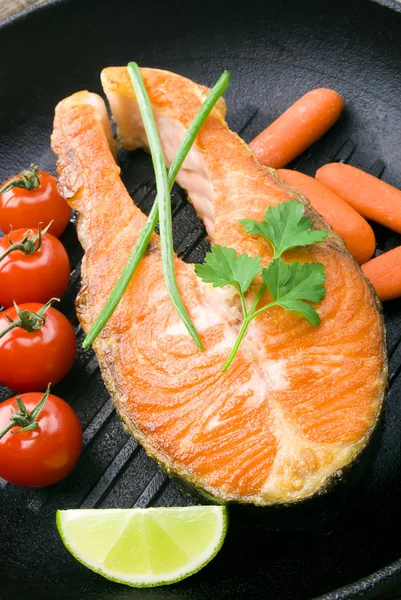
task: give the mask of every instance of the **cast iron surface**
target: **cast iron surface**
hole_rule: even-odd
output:
[[[64,0],[41,7],[3,25],[0,32],[0,180],[35,162],[45,169],[54,170],[56,164],[49,145],[54,105],[63,97],[81,88],[100,91],[99,72],[104,66],[137,60],[140,64],[173,70],[210,86],[225,67],[232,72],[232,83],[226,94],[229,125],[249,141],[294,100],[313,87],[331,86],[344,95],[347,108],[336,127],[294,164],[295,168],[310,174],[327,161],[341,160],[366,169],[401,188],[401,73],[400,64],[401,14],[372,2],[357,0],[331,2],[234,0],[193,3],[180,1],[162,2]],[[157,589],[137,590],[110,583],[77,564],[60,543],[54,522],[56,508],[80,507],[119,507],[185,504],[189,502],[123,430],[103,384],[93,352],[79,350],[75,368],[54,391],[68,400],[77,412],[84,428],[84,451],[78,466],[65,481],[47,490],[25,490],[0,483],[0,600],[144,600],[309,599],[321,596],[327,600],[372,596],[401,577],[401,366],[401,305],[396,300],[384,306],[390,357],[390,388],[380,449],[364,482],[333,525],[331,534],[278,533],[247,527],[236,516],[231,526],[225,546],[217,558],[199,574],[179,584]],[[203,228],[178,189],[174,195],[175,239],[177,253],[190,262],[201,258],[207,247]],[[141,153],[122,155],[123,179],[142,210],[148,210],[155,193],[149,160]],[[79,286],[81,252],[72,223],[62,238],[69,252],[72,270],[71,284],[61,307],[76,326],[79,349],[83,336],[74,314],[73,301]],[[379,253],[401,243],[400,236],[376,227]],[[0,399],[8,398],[12,391],[1,388]]]

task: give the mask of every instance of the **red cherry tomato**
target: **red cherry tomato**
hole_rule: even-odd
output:
[[[14,187],[0,194],[0,228],[7,234],[11,229],[30,228],[37,227],[40,222],[46,224],[52,222],[49,231],[52,235],[59,237],[65,229],[70,219],[71,210],[68,204],[60,195],[57,190],[57,179],[48,173],[31,169],[33,174],[37,174],[39,185],[31,190],[21,187]],[[3,184],[2,188],[8,184],[14,178],[10,178]],[[30,175],[28,171],[22,171],[26,173]]]
[[[59,397],[49,394],[43,407],[36,419],[37,429],[22,431],[20,426],[15,426],[0,438],[0,476],[10,483],[22,486],[40,487],[54,484],[64,478],[72,469],[78,460],[82,446],[82,429],[77,416],[70,406]],[[0,430],[4,430],[10,422],[11,416],[18,408],[16,395],[0,404]],[[29,414],[36,407],[42,398],[44,394],[32,392],[20,396]]]
[[[27,331],[20,327],[13,328],[0,338],[0,382],[10,388],[22,391],[46,389],[49,382],[56,384],[68,373],[75,359],[76,353],[76,342],[74,329],[66,317],[50,306],[44,314],[45,324],[39,329],[32,331]],[[0,335],[11,324],[7,316],[13,321],[19,320],[18,311],[13,307],[0,312]],[[20,310],[25,312],[36,313],[44,306],[38,303],[26,303],[19,306]]]
[[[53,297],[61,297],[67,288],[70,274],[70,267],[67,253],[60,241],[49,233],[44,233],[41,242],[38,238],[38,229],[32,229],[30,233],[23,229],[18,229],[7,236],[0,239],[0,305],[7,307],[12,306],[14,301],[18,304],[30,301],[44,303]],[[21,244],[25,247],[33,249],[32,253],[26,254],[20,249],[15,249],[1,260],[1,256],[13,245]]]

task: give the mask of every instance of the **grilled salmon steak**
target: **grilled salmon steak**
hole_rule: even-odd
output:
[[[252,321],[230,369],[222,375],[222,369],[242,323],[239,298],[232,287],[216,289],[197,278],[193,266],[175,258],[178,283],[188,311],[202,339],[206,352],[200,352],[175,312],[164,283],[158,237],[154,233],[147,251],[119,306],[94,344],[105,383],[127,428],[168,473],[175,474],[219,500],[265,505],[298,501],[323,491],[364,448],[380,416],[387,376],[384,331],[380,307],[368,282],[340,239],[332,230],[323,243],[287,253],[286,260],[322,261],[327,273],[325,298],[317,308],[322,322],[316,329],[300,317],[277,306]],[[87,332],[99,314],[119,276],[145,222],[145,215],[135,206],[120,179],[111,129],[103,101],[95,94],[80,91],[57,105],[51,145],[58,156],[59,190],[78,214],[78,234],[85,251],[82,267],[82,286],[76,305],[82,328]],[[221,99],[207,119],[177,178],[206,227],[210,240],[251,255],[259,254],[266,266],[273,255],[268,241],[245,233],[238,222],[242,218],[262,219],[268,206],[295,198],[303,203],[316,228],[330,228],[299,193],[285,185],[272,170],[262,167],[246,144],[225,124],[225,103]],[[141,70],[152,105],[168,165],[188,127],[209,90],[177,74],[154,69]],[[121,146],[128,149],[148,147],[137,103],[126,68],[108,68],[102,72],[102,82],[117,124]],[[252,302],[257,290],[250,288],[247,301]]]

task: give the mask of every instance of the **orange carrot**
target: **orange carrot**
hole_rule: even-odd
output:
[[[349,165],[338,163],[330,163],[317,170],[316,179],[330,189],[344,200],[364,217],[382,224],[395,231],[401,233],[401,191],[377,178]]]
[[[394,299],[401,296],[401,246],[376,257],[362,266],[362,269],[365,275],[370,281],[375,289],[378,296],[383,301]]]
[[[330,89],[320,88],[310,91],[298,100],[250,143],[252,149],[261,163],[266,166],[277,168],[283,167],[300,154],[323,135],[338,119],[344,107],[343,98],[336,92]]]
[[[298,190],[307,197],[313,207],[332,227],[344,240],[347,247],[350,252],[355,258],[359,264],[365,263],[373,254],[375,250],[375,237],[372,229],[365,219],[361,216],[343,200],[323,185],[313,178],[299,172],[283,169],[279,169],[278,173],[281,179],[292,187]]]

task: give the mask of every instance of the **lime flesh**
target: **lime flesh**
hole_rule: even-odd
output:
[[[222,506],[191,506],[185,507],[134,509],[82,509],[57,511],[57,526],[61,537],[66,547],[77,560],[92,570],[111,580],[136,587],[150,587],[173,583],[185,578],[200,570],[215,556],[222,546],[227,528],[227,515],[226,508]]]

